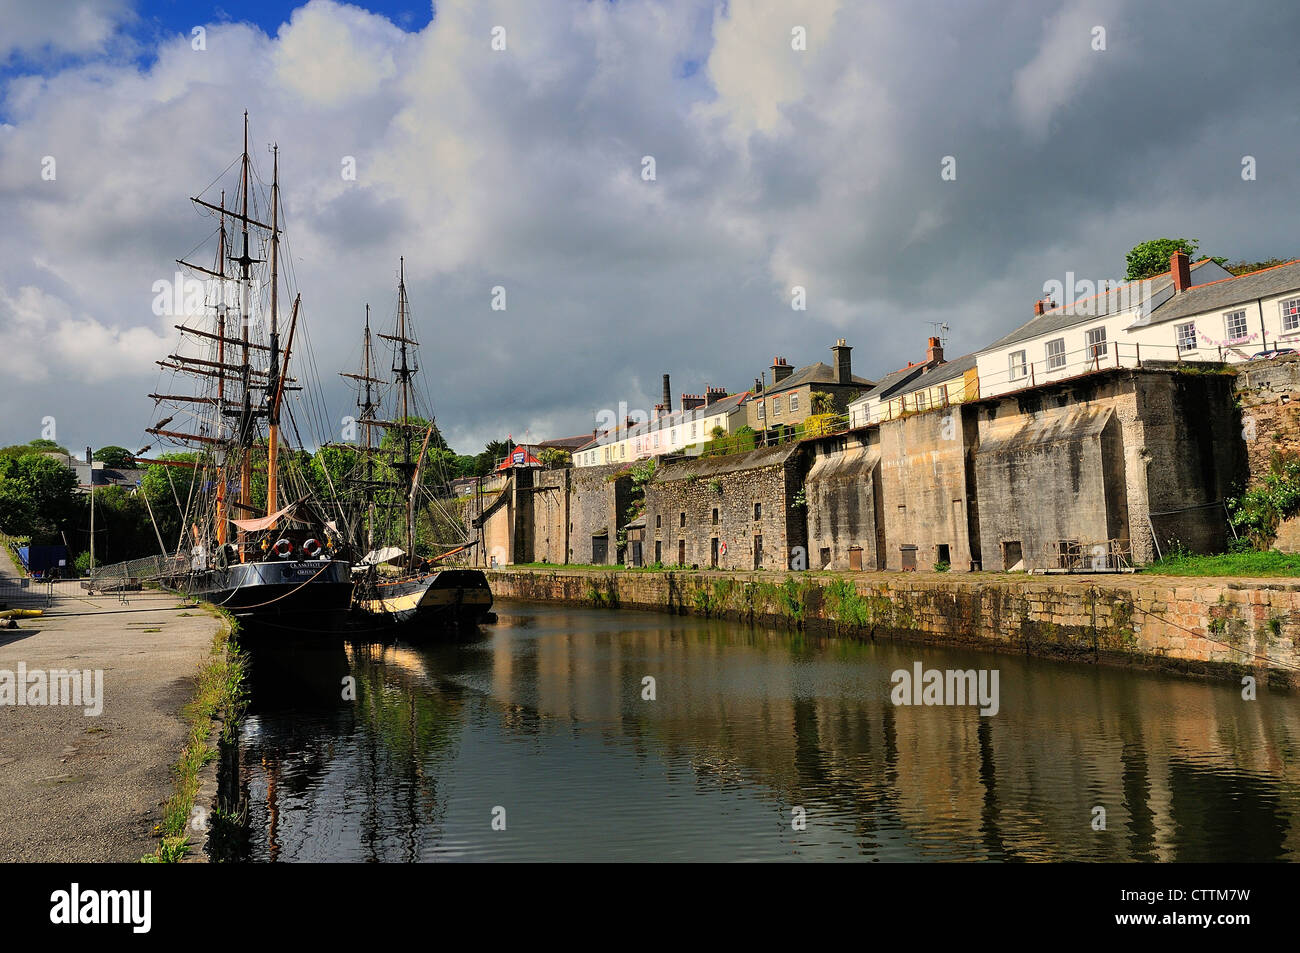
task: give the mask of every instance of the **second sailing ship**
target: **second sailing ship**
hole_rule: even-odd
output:
[[[358,547],[367,551],[353,572],[357,579],[353,605],[363,616],[425,630],[448,625],[471,626],[486,618],[494,600],[485,573],[473,568],[440,565],[475,545],[470,541],[443,540],[443,553],[422,559],[417,553],[417,513],[424,502],[441,519],[430,522],[446,531],[465,532],[461,521],[441,507],[436,490],[445,488],[445,474],[437,473],[433,481],[421,480],[431,466],[429,444],[437,429],[432,420],[421,417],[413,381],[419,368],[415,358],[417,345],[411,321],[402,260],[399,267],[397,315],[393,333],[377,335],[393,346],[392,381],[376,377],[367,305],[361,372],[342,375],[358,382],[360,460],[351,483],[365,507],[358,520]],[[380,396],[386,391],[395,396],[395,419],[380,419]],[[376,446],[374,435],[376,431],[389,435]],[[400,510],[400,531],[392,514]]]

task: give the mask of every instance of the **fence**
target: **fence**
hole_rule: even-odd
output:
[[[82,583],[83,587],[93,592],[139,591],[145,584],[165,585],[188,570],[188,564],[183,556],[166,557],[159,555],[130,560],[96,568],[90,578]]]

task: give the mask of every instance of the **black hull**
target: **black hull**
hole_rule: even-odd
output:
[[[491,610],[493,597],[485,575],[477,570],[448,569],[416,576],[372,582],[359,586],[354,605],[359,615],[364,619],[379,620],[401,627],[404,634],[414,630],[473,627],[481,623]]]
[[[341,561],[294,561],[290,560],[235,564],[224,570],[199,571],[186,577],[181,586],[189,595],[229,611],[243,622],[262,623],[307,631],[331,631],[339,626],[351,603],[352,589],[348,563]]]

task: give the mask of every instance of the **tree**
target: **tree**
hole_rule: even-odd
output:
[[[93,451],[93,459],[103,463],[107,468],[116,469],[127,469],[134,468],[134,454],[120,446],[111,445]]]
[[[58,540],[60,530],[68,526],[79,509],[76,491],[77,481],[74,471],[39,452],[30,452],[24,456],[0,458],[0,529],[8,533],[31,536],[35,542]]]
[[[1171,256],[1178,251],[1184,252],[1190,259],[1194,259],[1200,240],[1180,238],[1158,238],[1139,243],[1128,252],[1126,257],[1127,267],[1125,280],[1130,281],[1146,279],[1169,271]],[[1222,266],[1227,260],[1221,257],[1211,259]]]
[[[1274,258],[1251,262],[1243,260],[1229,263],[1224,265],[1225,269],[1235,276],[1247,274],[1286,263],[1292,259]]]
[[[38,438],[26,444],[8,446],[0,449],[0,458],[17,458],[28,454],[53,452],[66,454],[67,450],[50,439]]]
[[[811,408],[814,414],[828,414],[833,412],[834,408],[834,399],[833,395],[827,392],[817,391],[810,392],[810,400]]]
[[[563,449],[554,447],[542,448],[537,459],[548,469],[557,469],[571,465],[571,454]]]

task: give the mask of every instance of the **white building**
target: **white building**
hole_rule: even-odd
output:
[[[1144,360],[1176,360],[1188,353],[1179,349],[1174,329],[1164,327],[1152,334],[1154,325],[1164,323],[1160,310],[1176,304],[1179,297],[1193,293],[1199,287],[1233,280],[1230,272],[1208,259],[1189,264],[1186,255],[1175,254],[1170,272],[1106,289],[1102,293],[1061,306],[1050,302],[1036,301],[1035,318],[975,354],[981,396],[991,396],[1110,367],[1134,367]],[[1218,350],[1211,350],[1210,358],[1218,360]]]
[[[691,448],[710,441],[715,427],[721,427],[727,434],[746,422],[746,414],[743,404],[750,396],[749,391],[725,397],[725,391],[708,389],[705,396],[682,395],[683,409],[673,412],[657,411],[655,419],[641,422],[628,421],[625,426],[601,434],[572,454],[574,466],[581,467],[632,462],[653,457],[687,452]]]

